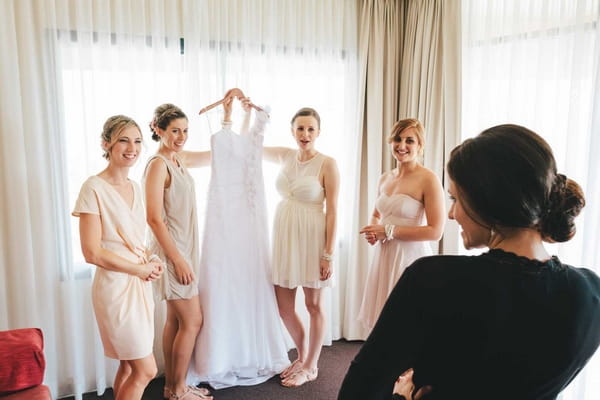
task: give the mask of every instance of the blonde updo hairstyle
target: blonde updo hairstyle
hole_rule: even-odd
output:
[[[183,118],[187,120],[188,119],[185,113],[178,107],[170,103],[166,103],[157,107],[154,112],[153,118],[149,125],[152,133],[152,139],[157,142],[160,141],[160,137],[157,132],[157,128],[160,128],[162,130],[166,130],[169,124],[174,120]]]
[[[411,128],[415,128],[414,130],[419,146],[419,156],[422,157],[425,145],[424,135],[425,136],[423,124],[419,120],[412,118],[407,118],[398,121],[392,126],[391,132],[387,139],[388,143],[396,142],[400,142],[400,136],[406,129]]]
[[[141,136],[141,131],[137,123],[131,118],[124,115],[116,115],[108,118],[104,124],[102,134],[101,132],[102,147],[104,151],[103,157],[108,160],[110,159],[110,151],[121,135],[124,130],[131,127],[137,128]]]

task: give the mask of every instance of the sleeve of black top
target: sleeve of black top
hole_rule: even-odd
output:
[[[421,340],[424,336],[422,330],[423,325],[420,317],[418,291],[415,287],[415,276],[418,269],[418,260],[411,267],[407,268],[391,293],[373,330],[352,362],[345,377],[338,395],[338,400],[369,399],[389,399],[393,391],[394,382],[402,372],[413,366],[416,355],[421,347]]]

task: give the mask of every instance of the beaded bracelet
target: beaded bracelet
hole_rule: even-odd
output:
[[[321,257],[324,260],[330,262],[333,260],[333,255],[326,252],[325,251]]]

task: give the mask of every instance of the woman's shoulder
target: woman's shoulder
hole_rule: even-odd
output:
[[[431,184],[437,184],[441,185],[441,182],[437,174],[430,169],[418,163],[419,167],[416,174],[418,174],[420,179]]]
[[[156,154],[151,155],[146,162],[146,169],[150,168],[151,166],[163,168],[168,168],[168,163],[166,157],[159,153],[154,153]]]
[[[490,257],[489,252],[477,255],[435,255],[422,257],[418,259],[409,266],[405,272],[419,276],[426,278],[436,276],[445,281],[468,280],[478,280],[497,268],[499,262],[494,257]]]
[[[323,166],[326,168],[333,169],[337,169],[337,161],[333,157],[320,153],[323,158]]]
[[[442,270],[450,268],[471,266],[472,265],[476,265],[480,263],[481,256],[459,255],[433,255],[422,257],[416,260],[411,266],[420,271],[428,270],[430,271],[435,269]]]
[[[323,164],[336,165],[337,163],[334,157],[331,156],[323,153],[319,151],[318,155],[322,160]]]
[[[87,178],[83,183],[80,191],[83,192],[95,191],[102,187],[105,183],[105,181],[100,176],[96,175],[92,175]]]
[[[566,264],[561,264],[562,268],[566,271],[569,276],[569,281],[573,284],[583,287],[587,287],[600,296],[600,278],[595,271],[590,268],[584,267],[576,267]]]

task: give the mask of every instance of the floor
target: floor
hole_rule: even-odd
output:
[[[216,400],[329,400],[333,400],[337,397],[337,393],[350,362],[358,351],[363,342],[340,340],[333,342],[332,346],[324,346],[319,363],[319,376],[317,380],[306,384],[298,388],[287,388],[282,386],[278,377],[274,377],[262,384],[253,386],[242,387],[238,386],[212,392]],[[151,382],[144,393],[143,400],[157,400],[162,399],[164,377],[158,377]],[[108,389],[101,397],[95,393],[88,393],[83,396],[83,400],[114,400],[112,390]],[[291,350],[290,355],[291,360],[295,358],[295,351]],[[67,397],[63,400],[74,400],[74,397]]]

